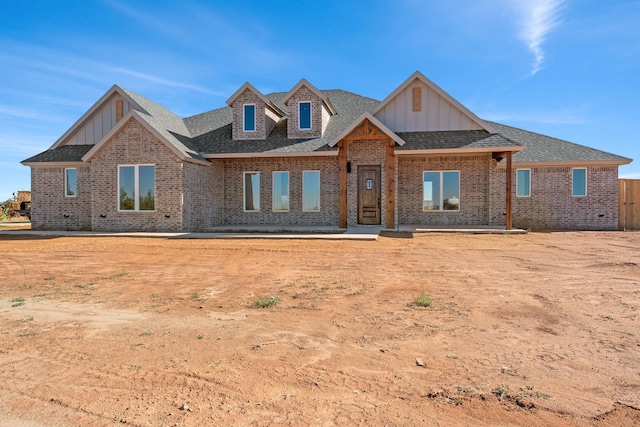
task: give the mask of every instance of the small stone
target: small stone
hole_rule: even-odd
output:
[[[185,403],[184,403],[178,408],[181,410],[185,410],[191,412],[192,412],[191,408],[189,408],[189,406]]]
[[[416,358],[416,365],[419,366],[424,367],[425,365],[425,364],[420,358]]]
[[[379,349],[380,352],[385,353],[387,350],[383,348]]]
[[[197,308],[202,309],[204,308],[204,306],[200,306]]]

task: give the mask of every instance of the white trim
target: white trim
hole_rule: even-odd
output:
[[[461,175],[460,170],[423,170],[421,180],[422,184],[421,200],[422,212],[426,212],[453,213],[461,212],[460,205],[458,204],[458,209],[454,210],[444,210],[443,207],[445,198],[443,189],[444,185],[444,181],[443,177],[445,172],[456,172],[458,175],[458,202],[460,204],[461,193]],[[439,173],[439,186],[440,184],[439,193],[440,193],[439,208],[438,210],[428,210],[424,208],[424,173]]]
[[[250,103],[246,104],[243,104],[242,111],[242,116],[243,132],[249,133],[256,132],[257,116],[257,108],[255,103]],[[246,107],[253,106],[254,113],[253,122],[253,129],[251,130],[247,130],[246,127],[246,121],[245,119]]]
[[[493,147],[471,148],[440,149],[403,150],[394,150],[396,156],[405,156],[418,155],[422,156],[448,154],[468,154],[470,155],[478,153],[511,152],[517,152],[522,150],[526,147],[521,146],[517,147]]]
[[[229,159],[260,158],[268,158],[291,157],[329,157],[338,155],[338,150],[333,151],[303,152],[282,152],[272,151],[260,153],[233,153],[207,154],[203,155],[204,158],[211,159]]]
[[[290,171],[272,171],[272,212],[277,213],[290,212]],[[275,196],[276,198],[275,191],[275,173],[287,173],[287,195],[286,193],[287,200],[287,210],[275,210]]]
[[[516,197],[519,198],[527,198],[531,197],[531,181],[532,173],[530,168],[517,168],[516,171]],[[525,195],[519,195],[518,192],[518,185],[519,181],[518,172],[520,171],[528,171],[528,183],[527,194]]]
[[[249,213],[253,213],[260,212],[261,204],[261,188],[260,171],[244,171],[243,174],[242,179],[243,197],[242,202],[243,208],[243,212]],[[246,180],[245,176],[248,174],[258,174],[258,209],[248,210],[246,208]]]
[[[437,85],[417,70],[397,88],[382,101],[378,105],[372,112],[373,116],[376,114],[382,109],[402,91],[411,85],[416,79],[419,80],[429,88],[435,91],[439,95],[456,107],[471,120],[490,133],[496,133],[495,129],[485,121],[481,119]]]
[[[67,198],[73,198],[77,197],[77,168],[65,168],[64,171],[64,197]],[[69,171],[74,169],[75,173],[75,190],[73,195],[69,195],[67,191],[68,185],[68,171]]]
[[[563,161],[551,162],[553,161],[545,162],[513,162],[513,165],[524,166],[532,168],[561,167],[587,167],[610,166],[619,166],[630,163],[632,160],[624,161],[616,161],[612,160],[610,161]],[[506,168],[506,162],[499,162],[496,167],[502,168]]]
[[[122,213],[155,213],[157,209],[156,210],[157,201],[156,168],[156,164],[117,164],[117,189],[116,187],[117,195],[117,212]],[[140,206],[139,169],[142,166],[150,166],[154,167],[154,210],[140,210]],[[122,210],[120,207],[121,203],[120,198],[120,171],[121,167],[134,167],[134,210]]]
[[[321,185],[321,170],[303,170],[302,173],[302,211],[312,213],[319,213],[321,210],[321,199],[320,195]],[[318,208],[311,210],[304,208],[305,186],[305,173],[318,173]]]
[[[90,164],[83,162],[21,162],[22,165],[31,167],[32,168],[40,168],[63,167],[73,167],[77,168],[84,167],[90,167]]]
[[[585,167],[576,167],[571,169],[571,191],[572,197],[587,197],[588,195],[588,169]],[[584,170],[584,194],[580,194],[578,195],[574,194],[574,171],[577,170]]]
[[[313,129],[313,105],[312,101],[299,101],[298,104],[298,130],[301,131],[312,131]],[[309,104],[309,128],[301,128],[301,103],[305,103]]]

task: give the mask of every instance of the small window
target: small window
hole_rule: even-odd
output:
[[[530,173],[531,173],[530,169],[518,169],[516,176],[516,197],[530,197],[531,190]]]
[[[65,197],[77,197],[77,169],[73,168],[66,168],[65,171]]]
[[[573,168],[572,171],[572,195],[575,197],[585,197],[587,194],[587,172],[586,168]]]
[[[260,211],[260,172],[244,172],[244,212],[256,212]]]
[[[311,114],[311,102],[299,102],[299,130],[308,130],[312,129]]]
[[[274,212],[289,212],[289,172],[277,172],[273,172],[273,208],[272,208]]]
[[[243,132],[251,132],[255,131],[255,105],[251,104],[248,104],[243,106]]]
[[[118,211],[155,211],[155,165],[124,165],[118,167],[118,186],[119,190],[118,199]]]
[[[303,212],[320,212],[320,171],[303,171]]]
[[[423,202],[422,200],[423,211],[459,211],[460,207],[460,175],[459,171],[425,171],[423,174]]]

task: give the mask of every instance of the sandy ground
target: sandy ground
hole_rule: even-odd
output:
[[[0,237],[0,426],[100,426],[104,425],[165,426],[286,425],[491,426],[495,425],[560,426],[639,425],[640,417],[640,233],[534,233],[518,236],[432,235],[381,237],[378,242],[250,240],[176,240],[133,238],[66,238]],[[253,306],[260,297],[279,297],[279,304],[265,309]],[[433,299],[431,308],[411,304],[423,292]]]

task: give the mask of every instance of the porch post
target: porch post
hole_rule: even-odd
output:
[[[347,140],[340,140],[338,143],[339,181],[339,228],[347,228]]]
[[[388,138],[386,150],[386,229],[393,229],[395,226],[395,155],[394,151],[395,143],[394,139]]]
[[[512,152],[510,151],[506,153],[507,162],[506,169],[506,230],[512,230]]]

